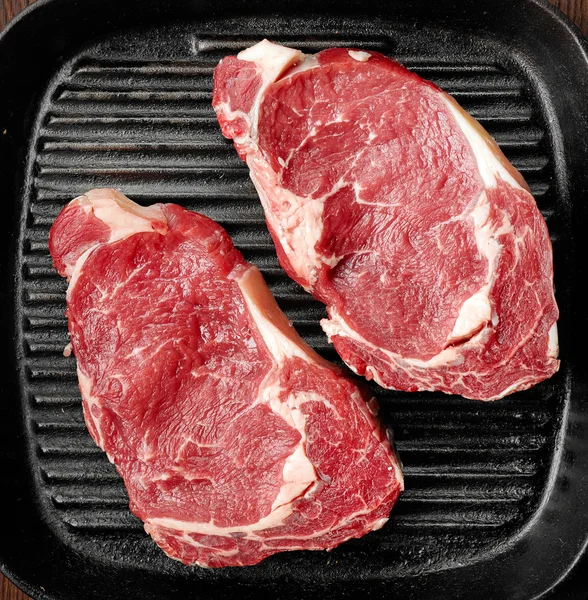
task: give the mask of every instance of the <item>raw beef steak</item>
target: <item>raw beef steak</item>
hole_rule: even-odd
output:
[[[131,510],[145,522],[145,529],[168,555],[185,563],[211,567],[252,565],[272,554],[286,550],[330,548],[383,526],[403,486],[401,472],[384,431],[375,418],[376,401],[303,343],[277,305],[257,268],[245,262],[225,231],[210,219],[172,204],[159,204],[144,209],[114,190],[94,190],[68,204],[50,230],[50,250],[58,272],[69,279],[67,311],[72,347],[75,353],[85,418],[90,434],[116,466],[128,489]]]
[[[329,318],[321,324],[343,359],[352,369],[387,388],[403,390],[437,390],[489,401],[532,386],[558,371],[557,310],[553,292],[552,250],[547,227],[521,175],[511,166],[489,135],[444,92],[380,53],[333,48],[312,56],[264,41],[220,62],[215,71],[213,104],[224,135],[234,140],[237,151],[250,168],[281,262],[288,274],[327,306]]]

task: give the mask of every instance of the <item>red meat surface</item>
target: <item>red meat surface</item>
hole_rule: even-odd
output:
[[[552,249],[546,225],[521,175],[511,166],[490,136],[443,91],[380,53],[333,48],[312,56],[265,41],[225,59],[216,67],[213,102],[223,134],[233,140],[240,156],[246,161],[260,197],[282,266],[288,274],[327,306],[329,318],[321,324],[342,358],[354,371],[388,388],[411,391],[436,390],[489,401],[532,386],[558,371],[557,310],[553,289]]]
[[[257,268],[245,261],[225,231],[210,219],[172,204],[159,204],[144,209],[114,190],[94,190],[66,205],[50,231],[50,249],[56,269],[69,279],[67,315],[87,426],[95,442],[105,451],[124,480],[133,512],[145,522],[145,529],[168,555],[185,563],[211,567],[250,565],[284,550],[327,549],[383,526],[403,486],[401,471],[384,429],[373,415],[378,407],[369,394],[304,344],[277,305]]]

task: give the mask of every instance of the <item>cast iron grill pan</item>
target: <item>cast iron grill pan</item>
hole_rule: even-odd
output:
[[[318,323],[325,309],[283,273],[264,222],[263,211],[246,169],[229,142],[222,137],[211,105],[212,72],[220,57],[251,45],[263,35],[312,53],[336,45],[376,50],[398,58],[408,67],[441,86],[486,127],[516,167],[524,174],[551,229],[556,253],[557,213],[547,129],[527,81],[496,57],[466,60],[448,53],[434,58],[415,56],[394,37],[355,35],[350,27],[344,35],[317,36],[299,27],[297,36],[273,36],[268,28],[258,32],[242,23],[252,35],[233,37],[193,31],[190,45],[180,37],[177,44],[192,52],[184,58],[167,55],[164,46],[159,57],[145,57],[141,42],[153,39],[155,32],[143,32],[126,48],[112,39],[83,51],[64,68],[49,89],[35,145],[35,182],[27,207],[29,217],[23,236],[22,331],[26,354],[28,405],[38,452],[39,492],[52,521],[72,543],[95,547],[95,553],[116,552],[121,538],[137,540],[137,553],[149,553],[156,569],[168,561],[144,535],[140,521],[131,514],[122,482],[102,451],[94,445],[84,425],[73,358],[62,357],[68,338],[64,312],[66,284],[53,270],[47,246],[48,229],[68,200],[94,187],[116,187],[140,203],[173,202],[209,216],[225,227],[246,259],[260,267],[275,297],[306,341],[328,359],[339,362]],[[310,554],[295,558],[315,565],[330,560],[346,560],[358,553],[392,554],[392,561],[404,570],[423,568],[416,552],[444,545],[442,560],[460,562],[492,548],[496,541],[511,534],[530,517],[545,484],[545,465],[549,463],[558,403],[558,378],[506,401],[487,405],[441,395],[386,392],[374,386],[385,420],[393,425],[406,476],[406,489],[387,527],[360,540],[346,544],[330,556]],[[289,556],[270,560],[288,568]],[[160,29],[156,38],[171,34]]]
[[[336,45],[381,51],[448,91],[493,135],[508,158],[523,173],[549,226],[554,250],[557,295],[566,324],[566,284],[562,279],[569,257],[565,242],[571,207],[561,192],[565,187],[554,151],[557,135],[533,76],[504,44],[450,29],[413,31],[408,27],[358,18],[284,18],[273,16],[140,27],[106,35],[67,58],[43,92],[26,166],[30,185],[25,189],[18,254],[17,331],[22,370],[21,395],[35,496],[42,518],[59,541],[99,569],[158,576],[170,582],[170,596],[178,584],[213,585],[238,595],[283,581],[296,590],[346,583],[360,589],[365,583],[416,577],[490,559],[513,543],[529,528],[550,485],[550,470],[561,439],[562,416],[566,407],[570,373],[564,358],[561,373],[532,389],[494,403],[485,404],[443,394],[391,392],[372,386],[380,402],[382,419],[394,428],[396,444],[404,465],[406,489],[385,528],[330,552],[294,552],[274,556],[252,568],[211,570],[183,566],[167,558],[144,533],[141,522],[129,512],[126,491],[113,466],[91,440],[84,424],[73,357],[62,356],[68,340],[65,310],[65,281],[53,270],[47,244],[49,228],[67,201],[93,187],[117,187],[138,203],[173,202],[207,215],[225,227],[247,260],[259,266],[279,304],[306,341],[327,359],[342,364],[318,325],[326,310],[283,273],[264,222],[263,211],[246,169],[229,142],[221,136],[211,104],[212,73],[217,61],[266,37],[311,53]],[[149,599],[149,589],[136,596]]]

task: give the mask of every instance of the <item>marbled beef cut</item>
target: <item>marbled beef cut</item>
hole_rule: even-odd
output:
[[[105,451],[125,481],[132,511],[145,522],[145,528],[168,555],[185,563],[211,567],[251,565],[278,551],[332,548],[350,538],[358,537],[383,526],[402,488],[402,474],[383,427],[376,421],[376,401],[335,367],[317,355],[298,336],[276,304],[259,271],[245,261],[225,231],[210,219],[169,203],[143,208],[114,190],[93,190],[67,204],[50,231],[50,250],[58,272],[69,279],[67,315],[87,426],[95,442]]]
[[[234,141],[237,151],[250,168],[281,263],[288,274],[327,306],[329,318],[321,323],[342,359],[355,371],[387,388],[402,390],[439,390],[476,399],[494,400],[542,381],[558,371],[557,310],[553,289],[552,249],[546,225],[521,175],[513,168],[487,133],[446,93],[380,53],[334,48],[307,57],[298,51],[264,41],[220,62],[215,71],[213,103],[223,134]]]

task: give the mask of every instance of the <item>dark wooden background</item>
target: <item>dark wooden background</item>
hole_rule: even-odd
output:
[[[588,0],[549,0],[563,12],[570,17],[581,30],[584,35],[588,36]],[[36,0],[1,0],[0,11],[0,30],[15,16],[27,6],[33,3]],[[18,589],[0,573],[0,600],[31,600],[27,596]]]

